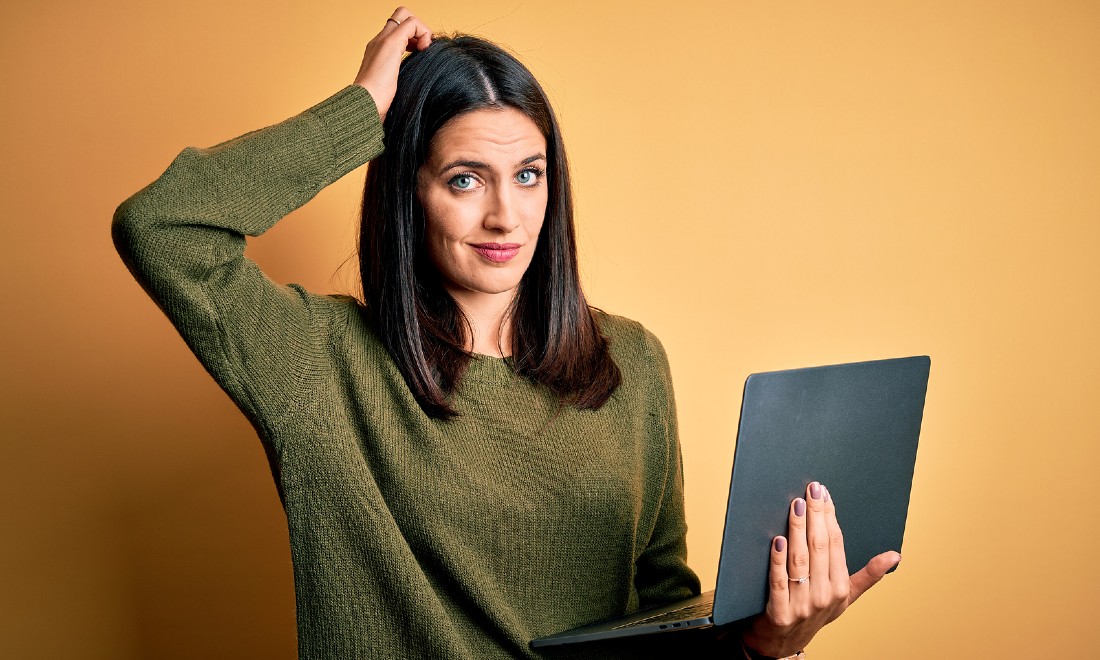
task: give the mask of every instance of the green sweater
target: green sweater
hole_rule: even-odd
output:
[[[252,422],[264,444],[287,518],[294,568],[300,658],[364,658],[635,657],[654,645],[607,644],[537,654],[528,648],[532,638],[698,592],[698,580],[686,564],[682,480],[671,383],[665,355],[657,339],[634,321],[600,314],[623,384],[600,410],[558,409],[556,399],[545,389],[514,374],[507,359],[474,358],[454,398],[459,418],[443,422],[425,416],[352,297],[313,295],[297,285],[274,284],[244,255],[245,235],[260,235],[327,185],[382,152],[382,128],[370,94],[353,85],[298,116],[209,149],[184,149],[161,177],[118,207],[112,228],[116,246],[136,278],[167,315],[204,366]]]

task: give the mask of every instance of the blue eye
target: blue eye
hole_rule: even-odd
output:
[[[522,185],[527,186],[536,185],[542,172],[541,170],[534,168],[529,168],[521,171],[516,175],[516,181]]]
[[[469,190],[473,188],[475,184],[475,178],[468,174],[458,174],[450,180],[450,185],[460,190]]]

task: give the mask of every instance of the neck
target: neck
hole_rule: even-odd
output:
[[[499,357],[506,357],[511,355],[512,340],[510,319],[508,314],[514,295],[514,290],[498,294],[474,293],[463,290],[450,293],[468,321],[472,335],[467,340],[467,349],[477,354]]]

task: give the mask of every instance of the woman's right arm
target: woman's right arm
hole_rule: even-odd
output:
[[[421,23],[412,17],[398,25],[392,20],[369,45],[357,82],[316,106],[277,125],[256,131],[209,149],[185,149],[162,176],[119,206],[111,228],[115,244],[130,270],[171,321],[214,378],[253,419],[276,416],[307,380],[319,337],[312,325],[320,301],[297,286],[280,286],[267,279],[253,262],[244,257],[245,237],[260,235],[323,188],[383,151],[381,118],[392,99],[402,54],[408,49],[427,47],[431,37]]]

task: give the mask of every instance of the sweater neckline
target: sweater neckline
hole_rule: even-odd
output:
[[[463,378],[484,381],[502,382],[509,381],[517,377],[514,368],[514,361],[510,355],[504,358],[488,355],[473,353],[469,362]]]

